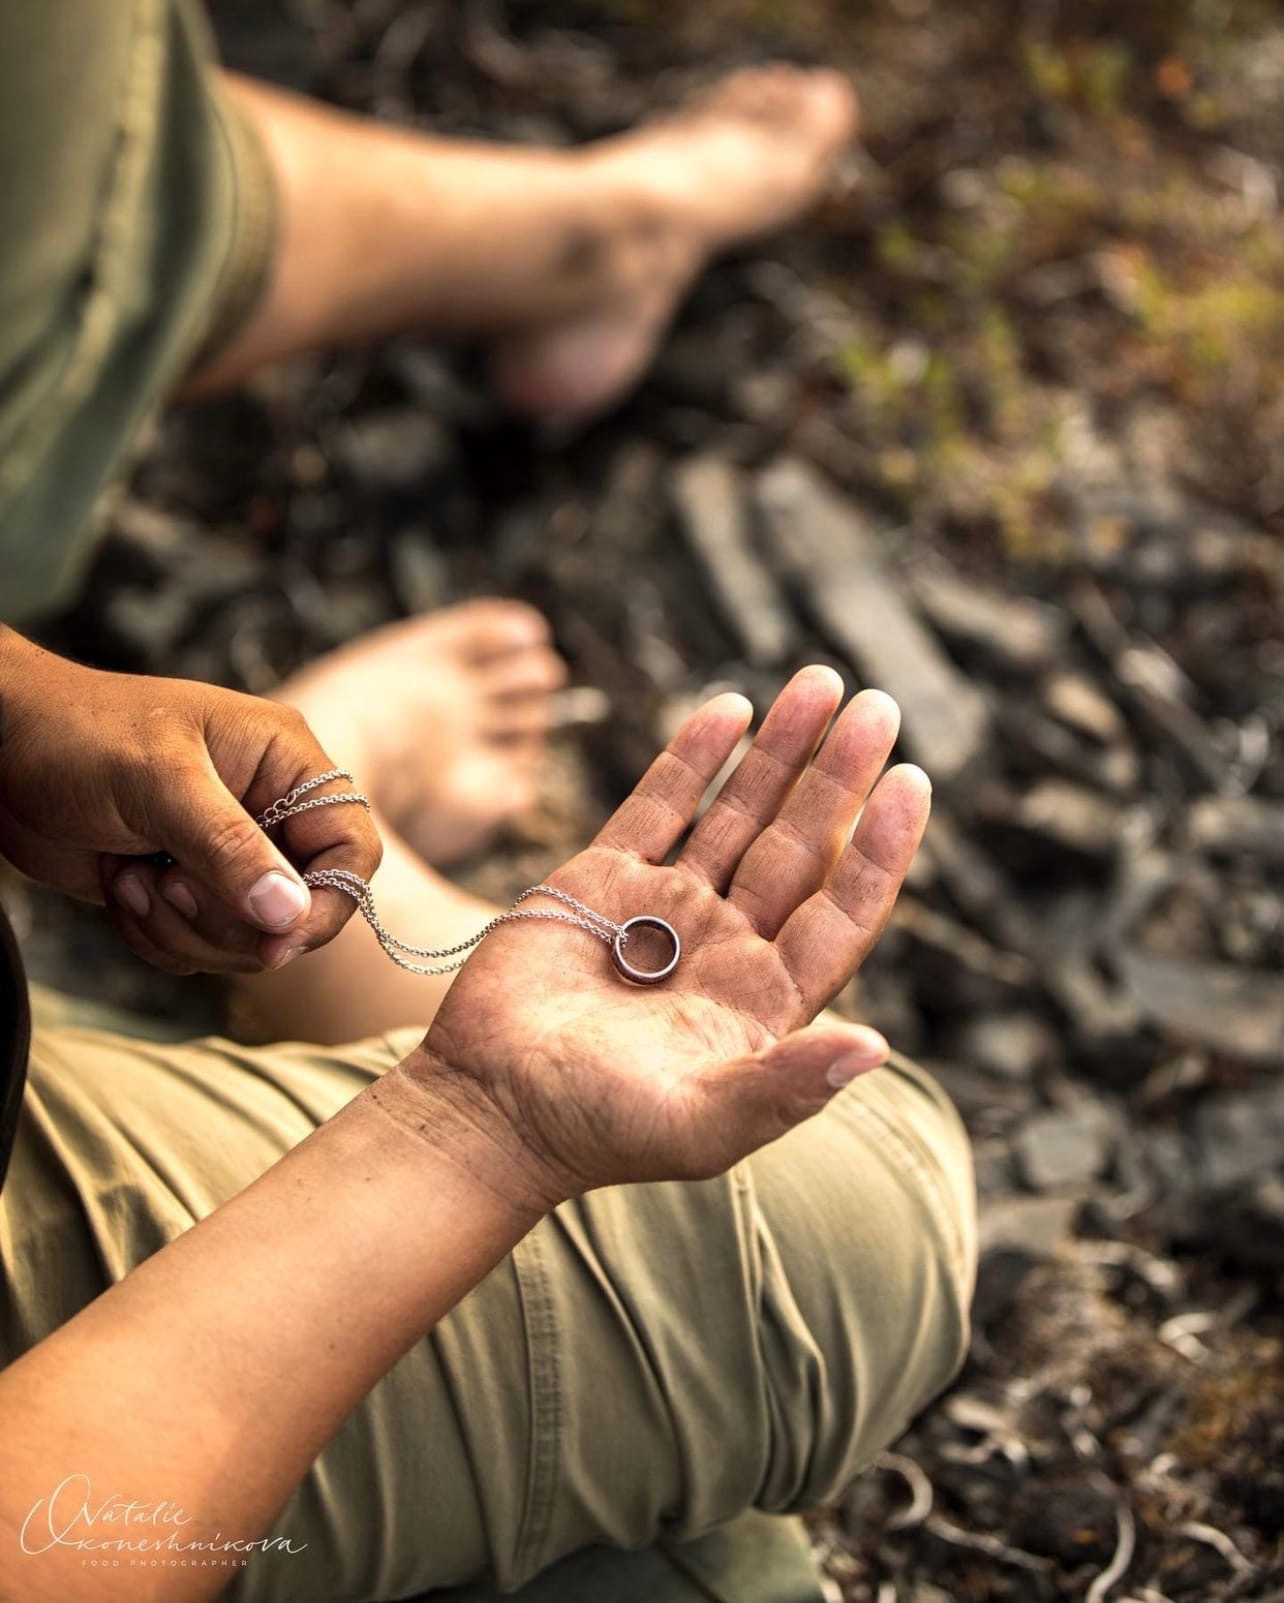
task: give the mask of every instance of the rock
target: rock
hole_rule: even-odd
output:
[[[1209,1236],[1224,1252],[1226,1257],[1252,1274],[1284,1274],[1284,1177],[1275,1173],[1257,1177],[1251,1182],[1232,1191],[1214,1213],[1214,1229]]]
[[[932,1058],[927,1065],[955,1104],[969,1129],[978,1134],[1005,1133],[1031,1113],[1036,1105],[1034,1088],[1027,1082],[1002,1079],[961,1063]]]
[[[375,410],[360,415],[340,430],[333,445],[333,457],[367,489],[384,492],[410,492],[418,489],[450,462],[453,451],[451,437],[438,419],[418,408],[410,406]]]
[[[1100,1176],[1108,1164],[1110,1153],[1107,1122],[1099,1109],[1090,1105],[1079,1109],[1050,1111],[1035,1115],[1024,1124],[1017,1134],[1014,1145],[1018,1166],[1027,1185],[1036,1190],[1045,1191],[1087,1185]]]
[[[1217,1051],[1251,1061],[1274,1065],[1284,1064],[1284,982],[1278,974],[1156,955],[1129,947],[1116,955],[1121,977],[1146,1016],[1167,1031],[1207,1045]]]
[[[1284,1080],[1260,1090],[1226,1094],[1205,1099],[1197,1111],[1194,1124],[1199,1175],[1204,1185],[1214,1190],[1228,1187],[1249,1178],[1284,1169]]]
[[[1203,797],[1194,804],[1189,816],[1189,826],[1194,844],[1219,856],[1253,856],[1275,865],[1284,864],[1284,804],[1252,796],[1234,797]]]
[[[960,1039],[960,1050],[963,1056],[987,1071],[1009,1080],[1031,1080],[1058,1055],[1057,1037],[1045,1022],[1030,1012],[984,1015],[968,1022]]]
[[[1028,598],[1008,596],[976,585],[956,573],[923,568],[910,574],[908,584],[919,606],[939,632],[948,640],[960,642],[1007,668],[1025,671],[1049,665],[1062,649],[1067,631],[1067,618],[1054,607]]]
[[[1189,1184],[1192,1176],[1192,1154],[1190,1145],[1181,1132],[1175,1129],[1158,1127],[1142,1129],[1136,1132],[1140,1153],[1146,1170],[1159,1186],[1166,1190],[1175,1190]]]
[[[979,1259],[971,1312],[976,1329],[983,1332],[993,1325],[1010,1306],[1021,1287],[1040,1260],[1040,1256],[1018,1247],[1000,1245],[982,1253]]]
[[[1009,1307],[1030,1273],[1069,1239],[1081,1199],[1073,1196],[1031,1198],[1017,1195],[992,1202],[982,1194],[979,1222],[979,1260],[972,1312],[977,1329],[983,1332],[994,1326]]]
[[[947,891],[967,917],[1006,950],[1018,953],[1034,950],[1037,932],[1011,880],[984,851],[973,834],[958,827],[943,808],[933,809],[923,845],[915,861],[929,862],[938,871]]]
[[[102,612],[107,626],[130,645],[153,670],[158,670],[172,655],[181,634],[188,628],[193,616],[193,600],[181,590],[167,587],[157,590],[117,589],[107,600]]]
[[[412,615],[433,610],[446,604],[449,596],[449,576],[447,566],[440,553],[433,548],[428,531],[418,527],[410,527],[397,534],[391,541],[388,556],[391,580],[398,601],[408,614]]]
[[[820,625],[869,684],[885,690],[900,703],[905,745],[941,784],[957,780],[980,759],[988,740],[990,713],[983,694],[949,660],[904,599],[901,586],[887,570],[881,545],[867,519],[830,489],[815,470],[799,459],[783,458],[757,479],[756,494],[779,563],[805,596]]]
[[[1010,1144],[1006,1139],[991,1139],[974,1141],[972,1152],[973,1167],[977,1193],[982,1203],[1011,1194],[1015,1188],[1015,1172]]]
[[[1085,675],[1062,671],[1050,676],[1043,687],[1046,704],[1055,717],[1065,724],[1104,745],[1124,739],[1127,732],[1127,726],[1117,706]]]
[[[1004,826],[1012,826],[1060,849],[1080,857],[1099,859],[1111,857],[1119,846],[1123,816],[1117,803],[1100,793],[1060,778],[1043,779],[1019,794],[995,788],[987,792],[982,804],[985,816]]]
[[[748,661],[757,667],[779,663],[788,652],[795,636],[792,620],[771,575],[752,545],[741,477],[727,460],[710,454],[688,458],[673,473],[673,492],[686,536],[708,580],[718,604],[740,642]]]
[[[1081,1200],[1078,1196],[1063,1195],[1052,1197],[1014,1197],[994,1204],[982,1211],[979,1223],[979,1243],[982,1254],[1001,1248],[1022,1252],[1035,1259],[1045,1258],[1070,1237]]]
[[[1225,789],[1232,773],[1227,752],[1189,703],[1190,685],[1169,656],[1152,643],[1132,636],[1118,620],[1101,590],[1083,575],[1072,589],[1073,607],[1080,624],[1113,675],[1119,700],[1126,702],[1149,729],[1176,752],[1197,782],[1217,790]]]
[[[1116,1499],[1112,1492],[1077,1475],[1073,1479],[1058,1480],[1045,1476],[1018,1491],[1011,1510],[1011,1540],[1023,1550],[1046,1556],[1070,1567],[1086,1564],[1104,1565],[1113,1555],[1117,1541]]]
[[[897,927],[928,948],[939,952],[954,965],[970,971],[1002,986],[1023,987],[1034,980],[1036,969],[1030,957],[1024,954],[999,951],[965,925],[903,893],[898,904],[896,913]]]

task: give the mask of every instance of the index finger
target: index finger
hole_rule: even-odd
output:
[[[300,809],[270,830],[285,856],[306,879],[313,872],[339,868],[368,884],[382,860],[383,846],[375,820],[358,783],[341,776],[315,788],[300,804]],[[283,934],[263,935],[258,944],[258,956],[266,968],[277,967],[288,958],[325,945],[337,935],[356,909],[355,899],[329,886],[311,886],[311,904],[305,919]],[[334,765],[319,747],[308,779],[329,771]],[[296,787],[291,784],[269,799],[259,813]]]
[[[752,720],[753,710],[747,699],[736,693],[724,693],[704,704],[685,720],[671,741],[596,837],[594,844],[632,853],[652,863],[662,863],[694,819],[701,798],[735,748]]]

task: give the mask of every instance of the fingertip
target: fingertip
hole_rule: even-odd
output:
[[[199,915],[199,907],[191,888],[184,880],[164,879],[159,884],[160,893],[169,904],[188,920],[195,920]]]
[[[251,922],[261,929],[271,932],[294,928],[310,911],[311,899],[307,886],[299,879],[279,869],[273,869],[262,875],[251,888],[247,896],[248,911]]]
[[[139,919],[145,919],[151,911],[151,898],[142,878],[138,873],[128,870],[123,870],[116,875],[110,886],[111,894],[130,912]]]
[[[852,706],[860,708],[862,716],[883,725],[889,738],[894,740],[899,731],[901,722],[901,709],[895,699],[883,690],[872,687],[861,690],[852,700]]]
[[[826,664],[815,663],[806,665],[795,673],[785,689],[800,687],[817,692],[821,692],[836,705],[841,701],[845,686],[840,674],[832,667]]]
[[[890,1053],[890,1046],[885,1036],[878,1030],[870,1025],[861,1023],[853,1025],[846,1031],[846,1051],[862,1054],[869,1058],[877,1057],[883,1061]]]
[[[888,777],[896,777],[898,783],[929,802],[932,795],[932,784],[930,778],[922,768],[913,763],[903,763],[890,770]]]
[[[283,968],[310,949],[299,942],[297,935],[279,935],[277,936],[264,936],[260,941],[258,947],[258,957],[263,968],[268,971],[275,971]]]
[[[890,1046],[881,1033],[868,1026],[858,1025],[849,1030],[843,1049],[831,1062],[826,1073],[826,1081],[834,1089],[840,1088],[859,1076],[883,1066],[890,1056]]]
[[[753,704],[743,693],[736,691],[727,691],[719,694],[706,703],[704,710],[720,720],[746,728],[752,721],[754,714]]]

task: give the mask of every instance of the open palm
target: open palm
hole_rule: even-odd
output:
[[[842,696],[833,671],[810,667],[797,674],[774,704],[755,741],[689,837],[699,802],[746,730],[752,711],[741,696],[719,696],[692,715],[593,843],[546,881],[616,922],[649,913],[676,927],[684,949],[675,974],[657,986],[633,986],[619,975],[604,944],[582,929],[543,919],[507,923],[492,933],[460,972],[425,1042],[434,1060],[475,1082],[567,1194],[618,1181],[714,1174],[821,1108],[839,1083],[885,1060],[887,1044],[868,1028],[833,1022],[806,1028],[862,962],[886,921],[926,823],[930,790],[922,771],[905,765],[880,775],[896,737],[899,713],[889,697],[870,690],[852,699],[819,745]],[[656,968],[669,956],[661,936],[653,955],[642,936],[629,944],[630,961]],[[556,902],[535,897],[526,907],[564,912]]]

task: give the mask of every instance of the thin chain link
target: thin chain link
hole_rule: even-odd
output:
[[[372,807],[369,798],[360,792],[338,793],[305,801],[300,799],[323,784],[342,778],[355,784],[355,776],[347,770],[336,767],[302,783],[272,804],[256,821],[265,831],[290,817],[314,808],[347,803],[360,804],[369,811]]]
[[[440,975],[458,970],[484,938],[503,923],[534,919],[562,922],[585,931],[617,951],[627,943],[627,932],[619,925],[562,890],[543,884],[528,888],[519,895],[510,910],[493,918],[471,938],[453,946],[438,948],[414,946],[395,937],[380,920],[370,885],[353,871],[333,868],[309,871],[303,875],[304,883],[313,888],[332,888],[352,897],[386,954],[403,969],[418,975]],[[302,799],[321,785],[340,778],[356,783],[351,772],[335,768],[301,784],[271,805],[256,821],[265,830],[312,808],[343,803],[355,803],[371,809],[369,798],[358,792]],[[564,904],[571,912],[521,908],[521,903],[538,894]],[[429,966],[412,961],[412,957],[444,960]]]

